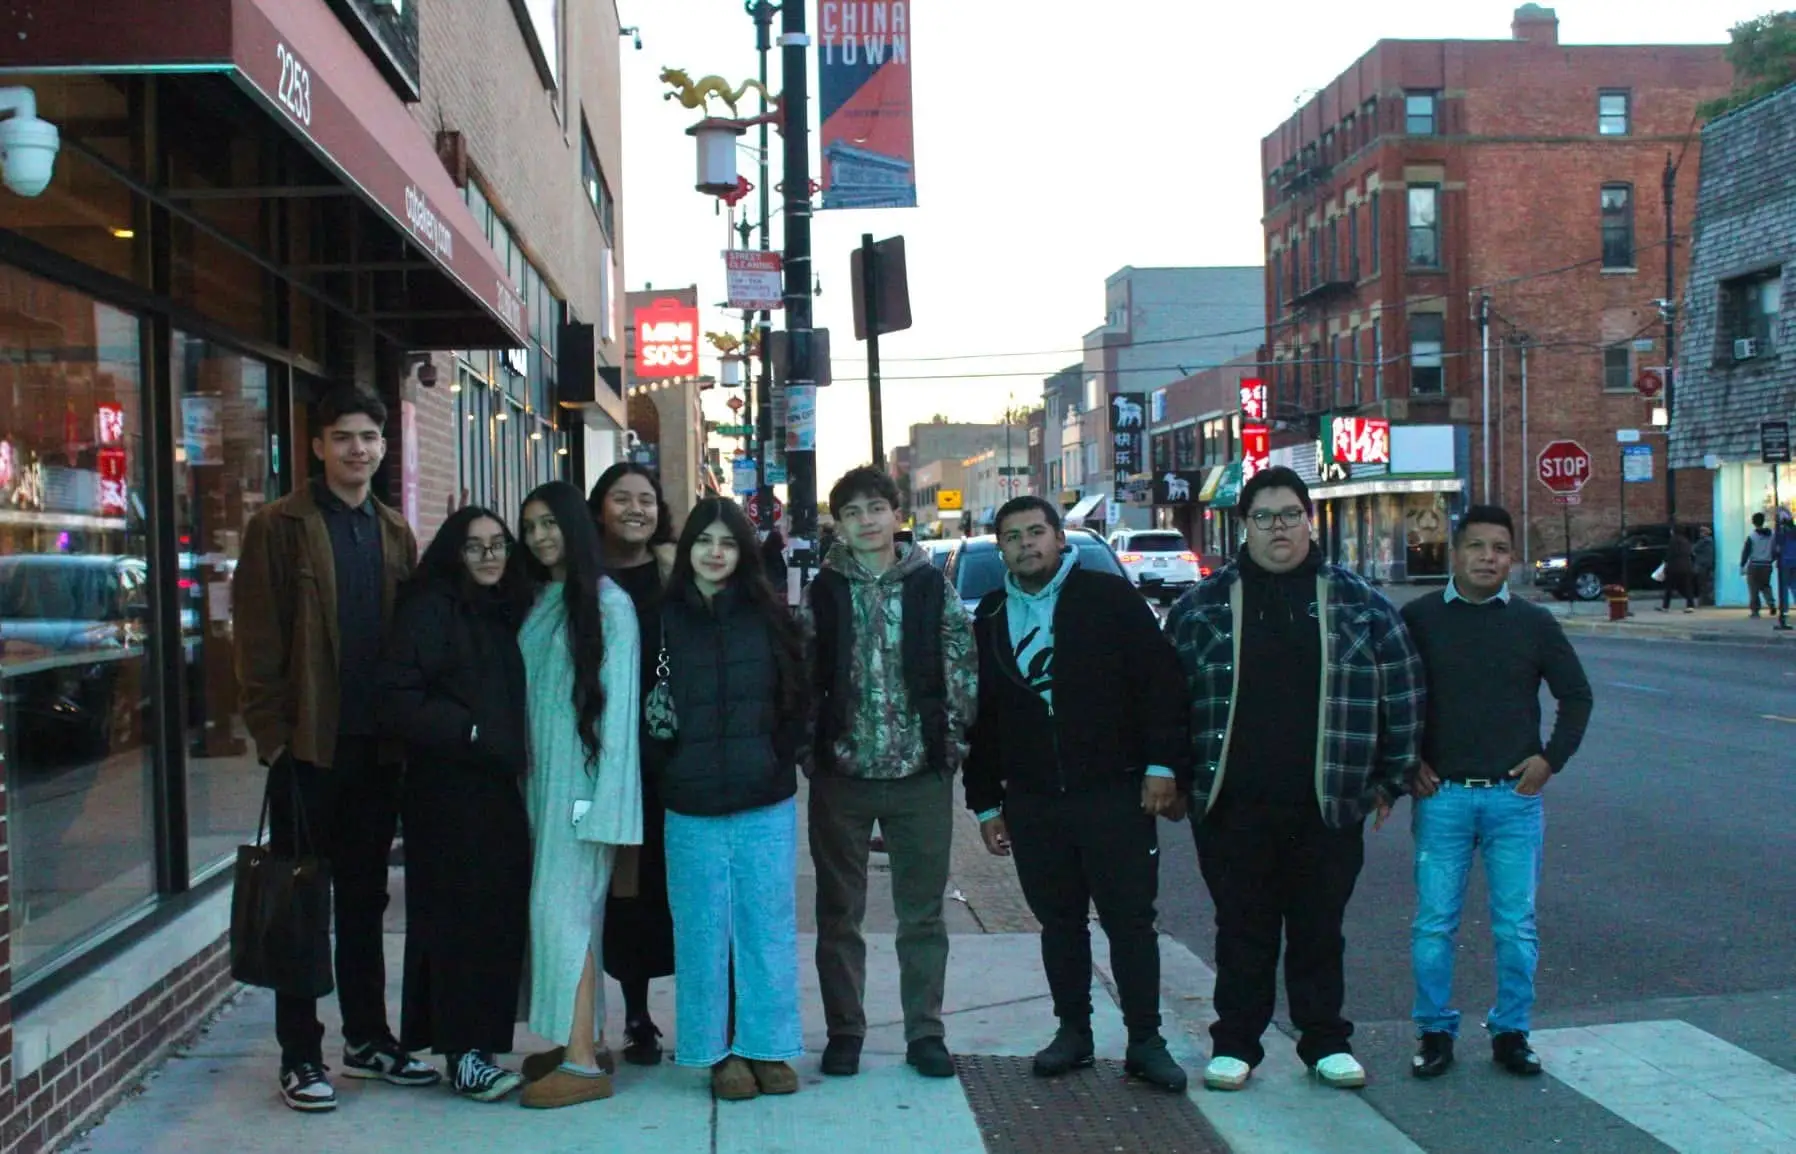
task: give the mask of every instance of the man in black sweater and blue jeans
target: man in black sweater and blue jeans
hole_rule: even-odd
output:
[[[1427,712],[1422,761],[1411,784],[1418,907],[1412,929],[1412,962],[1417,986],[1413,1014],[1421,1044],[1411,1068],[1417,1078],[1438,1077],[1450,1068],[1461,1014],[1450,1006],[1456,933],[1475,848],[1483,853],[1498,971],[1497,1000],[1487,1019],[1496,1063],[1518,1076],[1538,1075],[1542,1065],[1528,1043],[1538,949],[1535,911],[1544,833],[1542,790],[1577,751],[1592,711],[1592,692],[1579,660],[1555,617],[1544,608],[1511,596],[1507,582],[1513,555],[1513,525],[1508,512],[1495,506],[1472,506],[1455,533],[1453,577],[1444,591],[1406,604],[1402,614],[1427,670]],[[1552,737],[1542,746],[1539,689],[1544,680],[1559,704]]]

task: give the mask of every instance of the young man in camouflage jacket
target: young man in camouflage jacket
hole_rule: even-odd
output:
[[[949,944],[942,911],[952,845],[953,778],[965,759],[977,698],[977,661],[969,615],[922,549],[895,543],[899,499],[892,479],[870,466],[849,471],[830,491],[830,509],[840,531],[803,603],[818,712],[808,815],[809,840],[817,877],[817,961],[829,1039],[821,1064],[825,1075],[855,1075],[864,1036],[865,945],[862,935],[871,834],[877,821],[890,859],[908,1063],[926,1077],[954,1076],[941,1017]]]
[[[1326,1085],[1363,1087],[1366,1075],[1348,1045],[1353,1026],[1343,1016],[1344,912],[1363,863],[1363,823],[1369,812],[1382,824],[1418,760],[1425,708],[1425,674],[1398,610],[1356,575],[1323,562],[1311,537],[1312,504],[1305,483],[1289,468],[1269,468],[1252,477],[1239,496],[1248,531],[1242,557],[1182,597],[1166,622],[1188,682],[1195,772],[1190,806],[1201,867],[1216,908],[1217,940],[1213,1058],[1205,1072],[1206,1086],[1239,1090],[1265,1054],[1260,1040],[1274,1013],[1280,938],[1286,940],[1285,979],[1299,1055]]]

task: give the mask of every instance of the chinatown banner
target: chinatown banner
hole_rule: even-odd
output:
[[[910,0],[820,0],[818,45],[823,209],[916,207],[911,67]]]

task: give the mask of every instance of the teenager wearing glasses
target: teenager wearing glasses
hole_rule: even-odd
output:
[[[1260,1040],[1274,1013],[1281,937],[1285,944],[1285,980],[1299,1056],[1324,1084],[1347,1089],[1365,1085],[1365,1071],[1350,1051],[1351,1024],[1343,1016],[1344,913],[1363,863],[1363,825],[1369,813],[1380,826],[1418,761],[1426,692],[1422,666],[1397,609],[1358,576],[1323,561],[1311,535],[1313,509],[1306,484],[1289,468],[1273,467],[1258,472],[1241,490],[1247,537],[1241,557],[1180,598],[1166,624],[1180,657],[1190,697],[1195,776],[1190,800],[1200,865],[1217,912],[1214,1052],[1204,1077],[1211,1090],[1239,1090],[1265,1054]]]
[[[448,517],[403,592],[379,675],[382,718],[388,733],[406,743],[405,804],[407,926],[401,1044],[406,1049],[444,1054],[454,1091],[478,1101],[498,1101],[523,1084],[520,1075],[497,1065],[495,1055],[513,1050],[513,1030],[527,942],[532,855],[522,781],[527,768],[525,668],[517,637],[533,596],[510,533],[495,513],[471,506]]]

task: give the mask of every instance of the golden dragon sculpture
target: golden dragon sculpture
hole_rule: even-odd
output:
[[[708,102],[715,97],[728,108],[732,117],[739,116],[737,104],[749,90],[756,90],[771,106],[778,103],[777,97],[771,96],[760,82],[750,79],[733,89],[723,78],[715,75],[702,78],[695,83],[683,69],[664,68],[658,78],[673,90],[664,94],[664,99],[677,100],[686,108],[698,110],[705,115],[709,115]]]

